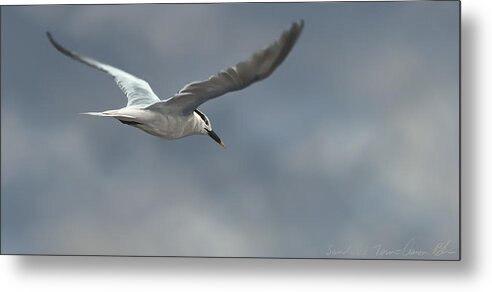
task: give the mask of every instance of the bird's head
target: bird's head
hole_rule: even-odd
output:
[[[206,115],[200,111],[196,109],[195,110],[194,112],[201,124],[201,134],[207,135],[209,136],[220,145],[220,146],[225,147],[225,145],[221,139],[218,136],[212,129],[210,121]]]

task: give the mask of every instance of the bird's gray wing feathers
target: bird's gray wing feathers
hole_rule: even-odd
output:
[[[185,114],[190,113],[203,103],[209,100],[220,96],[228,92],[240,90],[250,85],[255,82],[266,78],[281,64],[293,47],[302,31],[304,23],[301,19],[299,22],[295,23],[287,30],[283,32],[279,38],[267,47],[254,53],[248,60],[239,63],[234,66],[221,71],[206,80],[189,83],[174,96],[164,101],[151,105],[147,108],[156,110],[167,111],[179,111]]]
[[[127,106],[137,105],[146,106],[160,101],[160,99],[156,96],[147,82],[119,69],[103,63],[88,57],[82,56],[74,52],[67,49],[54,40],[51,34],[47,31],[47,36],[52,45],[60,52],[78,61],[108,74],[112,76],[119,87],[128,98]]]

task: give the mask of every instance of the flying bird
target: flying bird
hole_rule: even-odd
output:
[[[266,78],[283,62],[293,47],[303,30],[304,22],[301,20],[293,23],[289,29],[282,32],[279,38],[265,48],[257,51],[248,59],[221,71],[211,76],[206,80],[192,82],[186,85],[176,94],[168,99],[162,100],[155,94],[147,82],[124,71],[91,58],[83,56],[62,46],[47,31],[47,36],[52,45],[60,52],[78,61],[112,76],[119,87],[127,97],[127,105],[123,108],[98,112],[87,112],[81,114],[114,118],[125,124],[138,128],[152,135],[168,139],[176,139],[192,135],[208,135],[220,145],[225,148],[224,143],[212,129],[210,119],[197,108],[203,103],[232,91],[237,91]]]

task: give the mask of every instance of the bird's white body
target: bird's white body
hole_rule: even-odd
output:
[[[203,135],[207,134],[204,130],[204,123],[198,114],[195,112],[186,115],[169,113],[165,114],[160,112],[135,106],[131,106],[120,109],[104,111],[105,112],[83,113],[90,115],[111,117],[115,118],[128,125],[130,125],[140,129],[152,135],[169,140],[177,139],[191,135],[203,134]]]
[[[203,81],[198,81],[187,84],[177,94],[163,101],[157,97],[147,82],[124,71],[88,57],[82,56],[63,47],[52,38],[51,34],[47,33],[49,40],[58,51],[78,61],[112,76],[120,88],[128,98],[127,106],[120,109],[101,112],[94,112],[84,113],[91,115],[116,118],[122,123],[136,127],[152,135],[168,139],[176,139],[192,135],[208,135],[223,147],[223,142],[213,131],[208,117],[197,109],[202,103],[232,91],[240,90],[260,80],[267,78],[284,60],[296,42],[303,28],[303,20],[298,23],[293,23],[290,29],[283,32],[279,38],[267,47],[254,53],[248,60],[239,63],[232,67],[223,70]]]

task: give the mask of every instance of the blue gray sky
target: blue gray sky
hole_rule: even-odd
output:
[[[458,217],[459,10],[458,1],[421,2],[257,4],[128,5],[86,6],[73,5],[1,7],[1,245],[3,253],[289,257],[424,258],[451,259],[458,258]],[[214,129],[229,147],[223,149],[207,136],[196,136],[174,141],[163,140],[110,119],[82,116],[79,112],[107,110],[124,106],[127,101],[109,76],[70,60],[53,49],[44,35],[49,30],[65,46],[146,79],[160,98],[168,98],[188,82],[202,79],[247,57],[276,38],[291,22],[303,18],[306,29],[287,59],[270,78],[244,90],[223,96],[199,107],[210,117]],[[437,254],[434,248],[445,245],[447,253]]]

